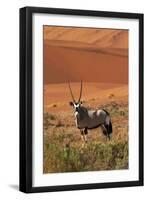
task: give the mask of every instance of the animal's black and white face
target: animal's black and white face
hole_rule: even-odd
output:
[[[69,102],[70,106],[73,106],[75,112],[79,112],[80,110],[80,109],[82,102],[81,101],[79,102]]]
[[[71,95],[73,101],[69,103],[71,107],[72,106],[73,106],[75,114],[79,114],[81,109],[81,104],[82,104],[81,100],[82,90],[82,82],[81,80],[81,85],[79,99],[76,101],[72,92],[72,90],[70,86],[70,85],[69,81],[68,84]]]

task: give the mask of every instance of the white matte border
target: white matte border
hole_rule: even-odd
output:
[[[139,80],[138,76],[139,72],[139,21],[134,19],[127,19],[95,17],[75,16],[44,14],[34,14],[33,17],[33,57],[33,120],[33,177],[33,187],[42,186],[65,185],[76,184],[97,183],[129,181],[134,181],[139,180],[139,148],[138,144],[139,138],[139,115],[138,111],[139,93],[138,86],[139,88]],[[43,174],[43,25],[69,26],[82,27],[108,28],[121,29],[129,29],[129,95],[129,170],[120,170],[89,172],[56,173],[50,174]]]

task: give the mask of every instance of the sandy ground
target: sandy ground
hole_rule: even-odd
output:
[[[113,101],[123,101],[127,102],[128,100],[128,85],[124,84],[100,83],[91,83],[83,82],[83,91],[81,100],[82,100],[84,104],[88,106],[90,105],[97,108],[100,105],[112,102]],[[44,86],[44,111],[47,112],[53,112],[66,111],[71,110],[69,103],[72,99],[69,90],[67,82],[65,85],[65,83],[63,84],[48,84]],[[72,83],[71,84],[72,89],[75,99],[79,98],[80,83],[74,83],[76,82]]]

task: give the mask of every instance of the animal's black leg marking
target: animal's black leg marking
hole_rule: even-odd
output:
[[[83,129],[80,129],[81,135],[85,134],[84,133]]]
[[[83,129],[80,129],[81,135],[82,140],[85,142],[85,133]]]
[[[84,130],[85,135],[89,134],[88,133],[88,131],[86,127]]]
[[[87,142],[87,137],[88,131],[86,127],[84,130],[84,137],[86,144]]]

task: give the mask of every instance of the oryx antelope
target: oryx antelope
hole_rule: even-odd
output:
[[[101,127],[103,133],[109,140],[111,139],[112,131],[112,126],[111,119],[109,114],[106,110],[102,109],[92,110],[85,108],[87,107],[82,106],[81,98],[82,94],[82,80],[81,83],[80,93],[78,101],[76,101],[72,92],[71,86],[69,81],[68,84],[71,95],[73,101],[69,103],[72,107],[73,105],[75,118],[77,128],[80,129],[81,134],[85,142],[87,142],[87,138],[88,130],[96,128]]]

